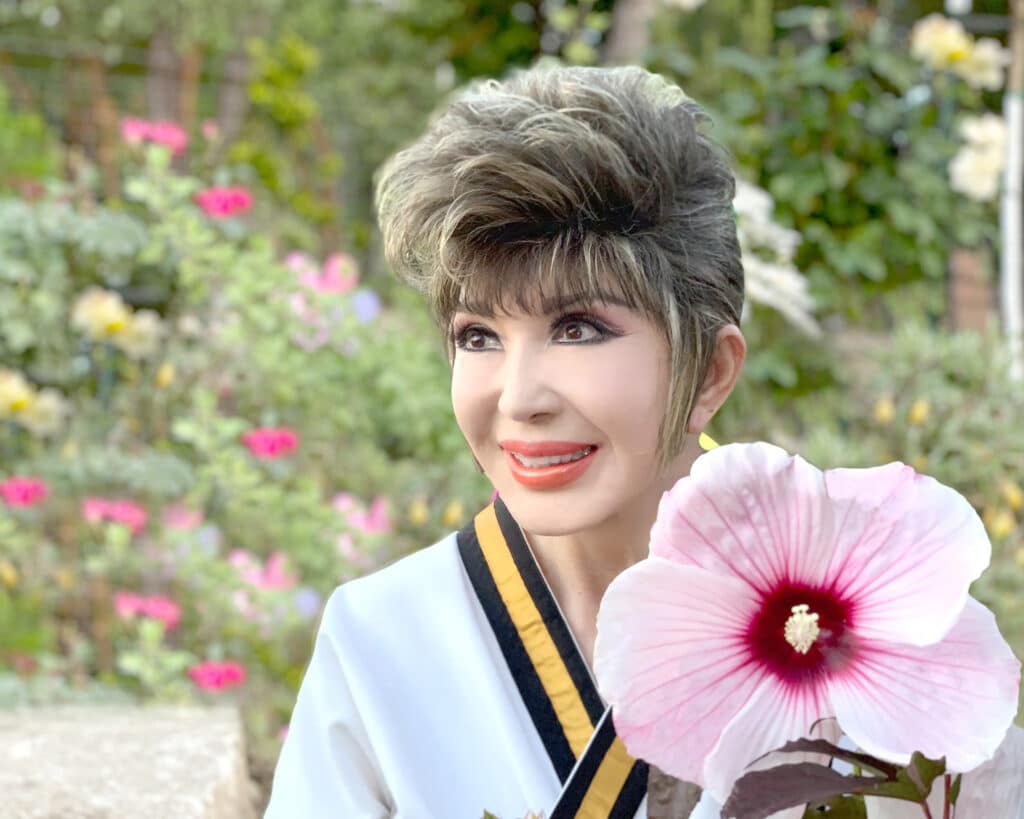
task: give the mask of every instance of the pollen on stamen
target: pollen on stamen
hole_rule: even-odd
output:
[[[784,634],[786,640],[799,654],[806,654],[814,644],[820,632],[818,624],[819,617],[818,613],[810,613],[808,604],[802,604],[791,607],[792,614],[785,623]]]

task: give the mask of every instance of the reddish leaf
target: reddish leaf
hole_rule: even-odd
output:
[[[811,763],[799,763],[782,765],[745,774],[736,783],[722,810],[723,819],[765,819],[777,811],[814,801],[828,801],[839,795],[872,790],[882,781],[878,777],[858,776],[845,776],[825,766]]]

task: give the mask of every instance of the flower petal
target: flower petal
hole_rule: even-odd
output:
[[[599,609],[594,665],[601,693],[613,708],[616,730],[630,752],[681,779],[702,784],[703,760],[728,722],[743,705],[764,673],[751,665],[742,635],[757,605],[755,594],[741,581],[651,557],[622,572],[609,586]]]
[[[832,532],[834,511],[828,501],[822,472],[802,459],[772,445],[762,442],[721,446],[698,457],[688,477],[681,479],[662,499],[651,535],[651,553],[678,562],[700,566],[745,580],[761,591],[768,591],[786,580],[812,583],[821,574],[830,554],[822,548],[831,541],[821,535]]]
[[[827,733],[830,740],[836,739],[833,721],[825,719],[831,715],[824,687],[815,683],[795,685],[785,683],[772,676],[765,676],[746,704],[728,724],[703,765],[706,787],[719,802],[725,802],[736,780],[761,757],[794,739]],[[802,761],[794,757],[785,761]]]
[[[859,645],[857,659],[848,669],[829,678],[828,692],[841,728],[860,748],[881,758],[904,765],[916,750],[931,758],[946,757],[949,771],[969,771],[993,756],[1011,723],[1018,705],[1020,664],[999,632],[992,612],[970,597],[961,616],[945,638],[936,644],[921,647],[878,642]]]
[[[967,598],[969,586],[989,564],[992,549],[982,522],[969,502],[955,491],[899,462],[868,469],[837,469],[825,471],[825,482],[832,501],[842,510],[839,527],[823,583],[855,606],[855,632],[869,639],[925,645],[939,641],[953,625]]]

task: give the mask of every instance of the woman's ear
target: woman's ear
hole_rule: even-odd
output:
[[[716,348],[710,360],[706,376],[691,413],[687,426],[687,433],[700,434],[731,393],[739,377],[746,356],[746,344],[743,336],[737,325],[729,324],[719,329],[716,338]]]

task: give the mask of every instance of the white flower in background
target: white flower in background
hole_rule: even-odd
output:
[[[20,372],[0,368],[0,419],[19,417],[35,399],[35,392],[30,384]]]
[[[950,182],[952,189],[975,201],[982,202],[992,202],[998,194],[1000,178],[1003,166],[1003,159],[995,153],[978,150],[965,145],[949,163]]]
[[[125,329],[131,317],[130,311],[119,294],[96,287],[91,287],[78,297],[72,308],[71,317],[71,325],[81,331],[93,341],[105,341],[110,340]]]
[[[131,315],[128,322],[122,331],[112,339],[115,345],[131,358],[138,360],[152,356],[157,350],[165,329],[159,317],[155,312],[148,310],[141,310]]]
[[[1009,51],[993,38],[982,38],[975,42],[965,57],[953,63],[952,70],[974,88],[994,91],[1002,88],[1004,83],[1004,72],[1010,61]]]
[[[70,410],[68,403],[60,393],[52,389],[43,389],[36,395],[19,420],[32,434],[42,437],[53,435],[63,428],[65,419]]]
[[[675,7],[687,12],[692,12],[703,6],[706,0],[662,0],[665,4]]]
[[[972,48],[972,40],[959,21],[934,13],[917,21],[911,32],[911,54],[934,70],[948,69],[968,56]]]
[[[734,203],[738,221],[738,234],[742,253],[748,300],[768,306],[777,311],[792,324],[810,336],[820,336],[821,330],[813,316],[814,302],[809,292],[809,282],[793,265],[793,258],[802,238],[798,232],[783,227],[773,221],[774,202],[767,192],[738,178]]]
[[[977,202],[991,202],[998,195],[1000,181],[1005,163],[1008,133],[1004,119],[996,114],[989,113],[979,117],[968,117],[961,123],[960,132],[966,143],[948,164],[951,188]]]
[[[990,151],[1000,155],[1004,154],[1008,140],[1008,129],[1005,121],[1002,116],[992,113],[987,113],[979,117],[967,117],[961,122],[959,130],[960,134],[969,145],[977,150]]]

